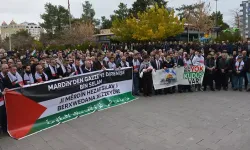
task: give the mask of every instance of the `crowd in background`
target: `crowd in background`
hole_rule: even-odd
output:
[[[231,43],[227,42],[204,44],[176,42],[164,42],[150,43],[144,44],[112,44],[108,46],[104,44],[100,50],[91,47],[90,49],[85,51],[68,49],[64,50],[46,51],[27,51],[23,53],[16,51],[10,51],[0,50],[1,69],[0,78],[0,96],[2,99],[7,89],[15,88],[26,85],[41,83],[51,80],[87,73],[100,70],[111,69],[117,69],[125,67],[133,67],[133,94],[138,96],[140,95],[149,96],[163,94],[168,94],[198,91],[206,91],[208,86],[211,91],[220,90],[228,91],[230,84],[232,89],[241,91],[245,90],[249,92],[248,86],[250,82],[250,61],[249,57],[250,51],[250,47],[249,42],[245,42]],[[190,65],[198,66],[202,64],[206,66],[205,76],[202,85],[189,86],[185,85],[181,85],[160,90],[153,90],[152,71],[156,70],[186,66]],[[0,113],[1,125],[2,129],[6,132],[6,117],[5,108]],[[143,76],[139,77],[141,72],[143,72]]]

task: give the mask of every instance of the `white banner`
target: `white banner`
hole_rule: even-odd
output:
[[[168,69],[164,70],[165,69],[155,71],[152,76],[155,90],[162,89],[178,85],[187,85],[202,84],[205,72],[205,66],[188,66],[184,67],[181,67],[173,69],[173,68]]]

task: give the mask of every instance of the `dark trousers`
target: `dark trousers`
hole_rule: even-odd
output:
[[[1,106],[0,107],[0,130],[4,131],[2,132],[7,132],[7,121],[6,110],[5,105]]]
[[[183,86],[183,90],[184,92],[189,91],[190,93],[191,89],[191,85],[181,85]]]
[[[208,85],[210,88],[210,89],[214,89],[214,85],[213,82],[214,78],[214,74],[212,73],[205,73],[203,83],[204,89],[205,91]]]
[[[139,78],[139,92],[142,93],[143,92],[143,88],[144,86],[143,83],[144,85],[143,81],[144,82],[142,78]]]
[[[234,88],[233,75],[233,73],[232,72],[228,72],[228,79],[230,79],[230,81],[232,88]]]
[[[220,72],[218,71],[217,70],[214,74],[215,85],[216,89],[220,89],[221,88],[220,83],[221,85],[220,78]]]
[[[159,90],[154,90],[156,96],[157,95],[162,94],[162,90],[161,89]]]
[[[138,73],[134,73],[133,76],[133,94],[137,95],[138,93],[139,95],[139,79],[140,81],[139,74]]]
[[[145,97],[147,95],[148,96],[152,94],[152,90],[153,86],[152,76],[148,75],[147,76],[143,76],[142,80],[143,82],[143,93]]]
[[[244,86],[245,84],[245,89],[249,88],[248,87],[248,79],[246,71],[244,74],[244,83],[245,81]]]
[[[220,76],[220,85],[224,88],[222,89],[227,89],[228,87],[228,83],[229,77],[227,73],[221,73]]]
[[[168,88],[165,88],[164,90],[164,94],[169,94],[167,93],[172,94],[173,92],[172,87]]]
[[[178,85],[178,92],[182,92],[184,90],[184,86],[182,85]]]

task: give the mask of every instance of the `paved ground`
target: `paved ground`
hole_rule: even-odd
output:
[[[8,137],[4,137],[0,139],[0,150],[250,150],[250,93],[241,92],[222,92],[205,92],[186,94],[179,94],[164,96],[156,96],[149,98],[141,98],[131,103],[100,112],[66,123],[19,141],[14,140]]]

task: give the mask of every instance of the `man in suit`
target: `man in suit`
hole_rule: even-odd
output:
[[[90,61],[85,61],[85,64],[83,69],[81,70],[83,70],[83,74],[86,73],[93,72],[94,71],[92,67],[92,65]]]
[[[24,81],[25,86],[26,85],[33,84],[35,83],[35,80],[33,74],[31,72],[31,67],[32,66],[29,65],[25,66],[25,70],[22,76]]]
[[[107,68],[107,63],[103,60],[103,56],[102,53],[98,53],[97,56],[97,61],[94,62],[93,65],[94,70],[101,70]]]
[[[156,54],[155,57],[156,58],[152,61],[151,62],[152,67],[156,70],[160,70],[163,69],[163,63],[160,59],[160,55],[158,54]],[[161,94],[162,92],[162,90],[153,90],[155,91],[155,95]]]
[[[35,78],[36,83],[40,83],[45,82],[49,80],[47,75],[44,71],[43,67],[41,65],[37,65],[36,67]]]
[[[48,68],[45,69],[45,73],[46,73],[50,81],[51,80],[58,79],[59,78],[57,64],[55,59],[51,59],[51,61],[48,67]]]
[[[130,63],[126,61],[126,57],[124,56],[122,56],[121,60],[118,65],[121,69],[122,68],[130,67]]]
[[[9,71],[9,66],[6,64],[2,64],[1,67],[1,71],[0,76],[3,80],[5,77],[5,75],[6,77]]]
[[[17,65],[16,63],[17,67],[17,72],[21,75],[24,73],[23,66],[21,61],[17,61]]]
[[[183,67],[184,66],[184,62],[182,54],[182,52],[177,52],[176,51],[175,56],[173,59],[175,63],[176,66],[179,67]],[[181,93],[184,91],[184,86],[182,85],[178,85],[178,92]],[[173,91],[175,91],[175,85],[173,88]]]
[[[3,80],[4,86],[5,87],[9,89],[16,88],[24,85],[23,80],[21,76],[17,71],[17,69],[16,65],[11,65],[9,69],[9,71],[6,76],[5,76]]]

